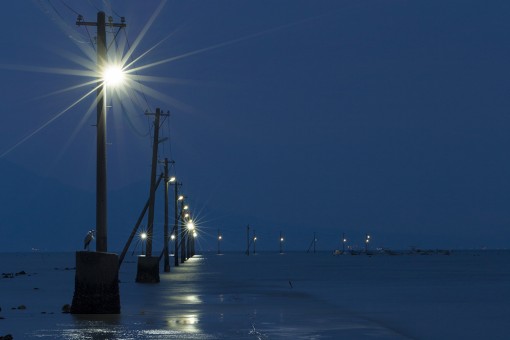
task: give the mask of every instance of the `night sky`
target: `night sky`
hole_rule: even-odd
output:
[[[95,66],[94,29],[75,26],[77,13],[94,22],[98,10],[103,10],[117,22],[125,15],[127,27],[111,46],[137,46],[129,60],[135,67],[156,64],[129,74],[131,86],[112,98],[108,115],[109,251],[121,250],[148,196],[151,158],[151,121],[143,113],[158,108],[172,113],[162,126],[161,135],[170,139],[160,145],[159,159],[175,159],[171,172],[179,178],[199,229],[199,248],[215,251],[217,232],[221,229],[224,250],[244,250],[248,223],[258,236],[257,249],[278,251],[280,230],[285,238],[285,250],[306,250],[316,232],[318,250],[336,250],[344,232],[350,245],[362,247],[366,232],[372,236],[371,247],[411,248],[506,248],[510,243],[510,111],[509,81],[510,77],[510,3],[506,1],[436,0],[332,1],[268,0],[168,1],[162,5],[157,1],[39,1],[2,1],[0,73],[1,77],[0,175],[0,249],[6,251],[29,251],[34,248],[46,251],[80,250],[87,230],[95,228],[95,120],[94,95],[88,96],[64,113],[60,113],[95,88],[91,78],[78,75]],[[161,249],[163,230],[162,189],[157,200],[154,247]],[[153,15],[158,15],[138,43],[138,38]],[[107,35],[111,43],[116,31]]]

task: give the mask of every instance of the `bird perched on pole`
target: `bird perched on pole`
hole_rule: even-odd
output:
[[[85,237],[84,242],[84,250],[85,248],[88,252],[89,250],[89,246],[91,242],[94,238],[94,236],[95,230],[89,230]]]

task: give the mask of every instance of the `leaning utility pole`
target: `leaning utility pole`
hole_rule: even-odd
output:
[[[120,302],[118,278],[118,270],[119,262],[117,254],[107,253],[107,194],[106,159],[106,86],[102,75],[107,64],[108,54],[106,42],[106,27],[117,27],[121,29],[126,27],[125,18],[121,17],[121,23],[113,23],[113,18],[109,16],[107,24],[105,13],[101,11],[97,13],[97,22],[85,22],[80,14],[76,22],[77,26],[97,26],[97,66],[98,82],[96,95],[97,105],[97,127],[96,194],[96,252],[76,252],[75,289],[71,309],[71,314],[120,314]]]

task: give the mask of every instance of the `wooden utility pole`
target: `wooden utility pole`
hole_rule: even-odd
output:
[[[168,226],[168,187],[169,183],[168,166],[168,158],[165,158],[164,163],[165,188],[164,201],[164,272],[170,272],[169,254],[168,253],[169,249],[168,245],[169,241]]]
[[[220,243],[222,239],[222,235],[221,234],[220,229],[218,229],[218,254],[222,253],[221,252],[220,247]]]
[[[316,233],[314,232],[313,248],[314,255],[316,252],[316,241],[317,243]]]
[[[280,249],[280,254],[284,253],[283,252],[283,238],[281,230],[280,233],[280,237],[279,241]]]
[[[156,108],[156,113],[150,113],[146,112],[145,115],[154,115],[154,131],[153,150],[152,159],[151,174],[150,197],[150,201],[148,215],[147,237],[146,246],[146,256],[151,258],[152,254],[152,247],[153,231],[154,219],[155,197],[155,191],[156,174],[157,166],[158,146],[163,140],[159,141],[159,134],[160,116],[168,116],[170,113],[162,114],[160,108]]]
[[[114,23],[110,16],[107,24],[105,13],[101,11],[97,13],[97,22],[84,22],[82,16],[78,16],[77,26],[93,26],[97,27],[97,71],[99,76],[97,92],[97,141],[96,146],[97,150],[96,171],[96,252],[107,252],[107,186],[106,163],[106,87],[103,79],[102,74],[107,64],[106,27],[115,27],[122,28],[126,27],[124,18],[121,18],[121,23]]]
[[[174,225],[173,229],[174,241],[174,264],[176,267],[179,266],[179,256],[178,252],[179,246],[179,218],[178,203],[179,199],[178,194],[178,186],[183,184],[177,182],[177,179],[174,184]]]
[[[247,244],[246,255],[249,256],[250,244],[250,237],[249,232],[250,228],[248,224],[247,227]]]
[[[185,232],[185,222],[183,213],[184,211],[184,198],[181,202],[180,223],[180,234],[181,242],[180,240],[181,254],[181,258],[179,262],[184,263],[186,259],[186,246],[185,241],[186,237]]]
[[[106,155],[106,87],[103,75],[108,59],[106,43],[106,27],[117,27],[121,29],[126,26],[124,18],[121,18],[121,23],[113,23],[111,16],[106,24],[105,12],[97,12],[97,22],[84,22],[82,15],[78,16],[76,24],[80,26],[97,26],[97,67],[98,83],[96,95],[97,99],[97,137],[96,154],[97,158],[96,165],[96,252],[76,252],[75,288],[71,308],[71,314],[120,314],[120,301],[118,272],[119,260],[117,254],[108,253],[107,238],[107,200]]]

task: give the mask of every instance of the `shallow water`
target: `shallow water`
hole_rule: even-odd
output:
[[[13,334],[16,339],[320,339],[336,339],[341,337],[349,339],[480,338],[504,338],[510,319],[510,307],[508,252],[458,252],[451,255],[351,256],[333,256],[328,253],[289,253],[285,254],[265,253],[247,256],[237,253],[198,255],[177,268],[171,267],[171,273],[162,273],[160,284],[135,284],[136,257],[128,258],[120,270],[121,315],[79,315],[61,314],[61,307],[72,300],[74,285],[74,253],[47,253],[1,254],[0,272],[25,272],[29,274],[0,279],[0,317],[0,335]],[[25,304],[26,310],[10,309]]]

